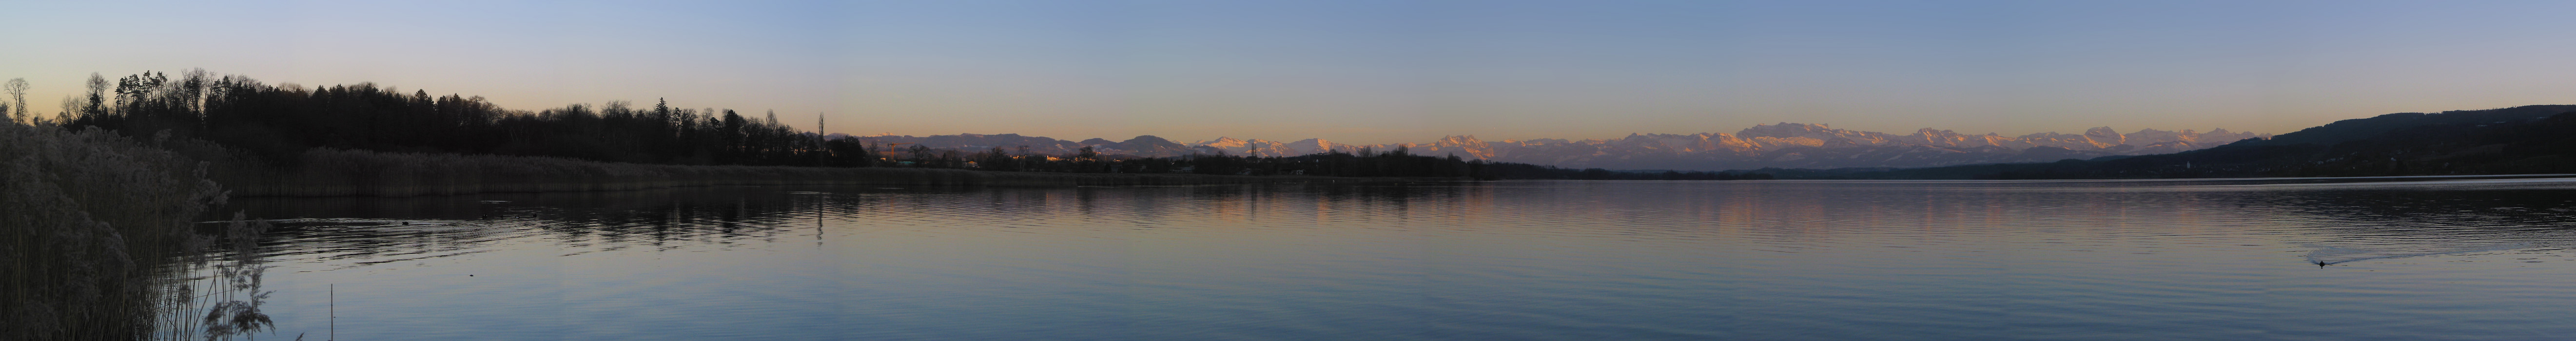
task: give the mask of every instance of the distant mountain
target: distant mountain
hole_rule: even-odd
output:
[[[1768,168],[1922,167],[1963,164],[2010,162],[2042,162],[2070,158],[2167,153],[2198,149],[2246,139],[2264,138],[2270,135],[2214,130],[2206,133],[2189,130],[2177,132],[2148,129],[2124,135],[2108,127],[2092,128],[2084,134],[2038,133],[2011,138],[1995,134],[1971,135],[1927,128],[1905,135],[1838,129],[1822,124],[1781,123],[1747,128],[1736,133],[1664,134],[1632,134],[1619,140],[1573,140],[1550,139],[1481,143],[1471,136],[1448,137],[1428,145],[1406,145],[1418,154],[1451,154],[1502,161],[1553,165],[1578,168],[1714,170]]]
[[[917,143],[935,148],[984,149],[999,146],[1016,151],[1019,146],[1029,146],[1029,152],[1063,156],[1087,145],[1104,154],[1162,157],[1201,154],[1289,156],[1329,152],[1385,152],[1401,149],[1414,154],[1548,165],[1575,168],[1709,170],[1772,168],[1923,167],[1984,163],[2043,162],[2074,158],[2171,153],[2205,148],[2241,140],[2267,138],[2271,135],[2217,130],[2207,132],[2146,129],[2124,135],[2108,127],[2091,128],[2082,134],[2042,133],[2011,137],[1994,134],[1972,135],[1926,128],[1907,135],[1837,129],[1824,124],[1781,123],[1750,127],[1734,133],[1664,134],[1634,134],[1618,139],[1553,139],[1482,141],[1471,135],[1449,136],[1427,143],[1348,145],[1313,138],[1289,142],[1224,137],[1185,144],[1149,135],[1118,141],[1095,138],[1078,142],[1012,134],[987,135],[887,136],[861,137],[887,143]]]
[[[2576,133],[2576,105],[2537,105],[2510,108],[2434,113],[2402,113],[2340,121],[2267,139],[2247,140],[2205,149],[2159,155],[2102,157],[2046,163],[1972,165],[1892,170],[1881,169],[1829,171],[1799,170],[1769,170],[1783,178],[1902,179],[2062,179],[2457,175],[2576,173]]]
[[[2406,128],[2437,125],[2468,125],[2499,124],[2540,119],[2575,110],[2576,105],[2533,105],[2510,108],[2466,111],[2448,111],[2437,114],[2415,113],[2395,113],[2368,118],[2343,120],[2278,136],[2274,139],[2249,144],[2279,146],[2303,144],[2330,145],[2343,142],[2377,137],[2391,131]]]

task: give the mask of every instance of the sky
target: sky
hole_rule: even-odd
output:
[[[109,78],[146,71],[202,70],[307,86],[368,82],[436,94],[481,95],[507,108],[530,110],[618,100],[765,113],[809,131],[821,114],[830,132],[864,135],[1021,134],[1074,140],[1155,135],[1176,140],[1321,138],[1344,143],[1426,142],[1449,134],[1485,139],[1618,138],[1633,133],[1729,133],[1758,124],[1792,122],[1904,134],[1925,127],[1972,133],[2078,132],[2093,127],[2286,132],[2339,120],[2389,113],[2483,109],[2538,104],[2576,104],[2576,19],[2576,2],[2164,1],[1759,1],[937,1],[849,2],[451,1],[156,2],[7,0],[0,25],[0,78],[26,78],[35,111],[50,114],[93,71]]]

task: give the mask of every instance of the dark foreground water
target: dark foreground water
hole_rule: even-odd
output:
[[[324,339],[335,308],[340,340],[562,339],[967,340],[1681,339],[1863,340],[2065,339],[2520,340],[2576,337],[2576,182],[2568,179],[2470,180],[2420,178],[2333,182],[2315,180],[1982,182],[1506,182],[1380,187],[1271,185],[1031,189],[725,188],[382,199],[332,198],[235,200],[256,216],[292,219],[276,235],[266,289],[278,291],[265,308],[283,331],[274,338]]]

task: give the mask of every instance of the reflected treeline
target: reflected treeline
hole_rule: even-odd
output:
[[[1447,202],[1482,190],[1477,186],[1416,185],[1394,186],[1251,184],[1202,186],[1026,189],[892,189],[844,186],[724,186],[593,192],[518,193],[369,199],[275,197],[247,198],[228,203],[224,209],[280,218],[268,242],[291,255],[313,255],[326,259],[366,260],[368,264],[436,258],[473,253],[484,245],[539,234],[554,242],[609,250],[640,247],[669,248],[815,239],[822,225],[867,224],[938,224],[949,219],[984,220],[994,217],[1086,217],[1171,214],[1161,209],[1141,209],[1132,205],[1155,205],[1172,198],[1218,201],[1306,200],[1365,203],[1375,206],[1400,207],[1416,201]],[[1173,203],[1173,209],[1194,210],[1212,205],[1204,203]],[[1102,205],[1121,206],[1113,211],[1093,210]]]
[[[771,186],[702,187],[605,192],[502,194],[354,200],[323,198],[257,198],[241,200],[230,208],[281,217],[364,217],[368,219],[293,220],[278,234],[286,249],[329,254],[319,258],[382,263],[465,255],[511,240],[545,240],[573,254],[618,250],[721,248],[866,235],[872,231],[934,231],[957,228],[1052,226],[1020,232],[1078,234],[1100,229],[1235,228],[1440,228],[1627,238],[1704,239],[1731,232],[1786,250],[1814,246],[1820,241],[1919,239],[1928,243],[1968,242],[1999,233],[2071,233],[2124,236],[2159,233],[2205,233],[2279,236],[2284,243],[2368,251],[2354,257],[2455,251],[2515,243],[2548,246],[2569,236],[2557,218],[2576,211],[2576,203],[2543,190],[2388,189],[2378,182],[2321,186],[2225,186],[2253,184],[2310,184],[2307,180],[2253,181],[1749,183],[1667,184],[1628,182],[1451,183],[1371,186],[1274,184],[1097,188],[886,189],[869,187]]]
[[[434,258],[473,252],[481,244],[519,237],[518,233],[539,232],[555,240],[617,248],[639,245],[678,247],[696,243],[731,243],[739,240],[813,235],[815,212],[843,212],[856,209],[867,197],[788,192],[773,186],[728,186],[623,191],[496,194],[367,199],[274,197],[237,200],[226,208],[295,219],[282,220],[272,240],[295,254],[329,254],[328,258],[365,259],[379,262]]]
[[[2258,195],[2264,192],[2232,196],[2241,202],[2293,213],[2332,224],[2319,225],[2337,234],[2359,237],[2392,237],[2425,238],[2443,236],[2451,231],[2489,235],[2531,233],[2576,236],[2576,231],[2567,230],[2573,223],[2560,221],[2565,217],[2576,213],[2576,198],[2567,197],[2564,189],[2496,189],[2492,190],[2424,189],[2353,189],[2312,191],[2294,195]],[[2518,224],[2492,224],[2497,221],[2526,222]]]
[[[2564,196],[2565,188],[2535,189],[2403,188],[2332,188],[2295,191],[2257,191],[2204,193],[2216,203],[2234,203],[2239,211],[2255,212],[2271,216],[2270,222],[2296,227],[2288,232],[2300,235],[2300,246],[2313,249],[2305,255],[2309,262],[2323,266],[2366,260],[2497,252],[2526,254],[2567,250],[2567,242],[2576,236],[2576,229],[2564,218],[2576,212],[2576,200]]]

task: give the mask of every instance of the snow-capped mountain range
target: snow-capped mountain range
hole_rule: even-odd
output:
[[[2146,129],[2124,134],[2107,127],[2092,128],[2081,134],[2041,133],[2011,137],[1994,134],[1971,135],[1925,128],[1908,135],[1838,129],[1822,124],[1778,123],[1752,127],[1733,133],[1663,134],[1634,134],[1618,139],[1550,139],[1483,141],[1471,135],[1449,136],[1427,143],[1352,145],[1311,138],[1289,142],[1223,137],[1212,140],[1182,143],[1148,135],[1117,142],[1098,138],[1075,141],[1011,134],[970,134],[926,136],[865,136],[857,138],[884,143],[915,143],[933,148],[979,150],[1000,146],[1009,151],[1066,156],[1087,145],[1101,153],[1156,157],[1204,154],[1291,156],[1330,152],[1387,152],[1401,148],[1414,155],[1444,156],[1580,168],[1710,170],[1767,168],[1922,167],[1985,163],[2040,162],[2117,155],[2164,154],[2212,147],[2251,138],[2268,138],[2272,135],[2214,129],[2207,132]]]

